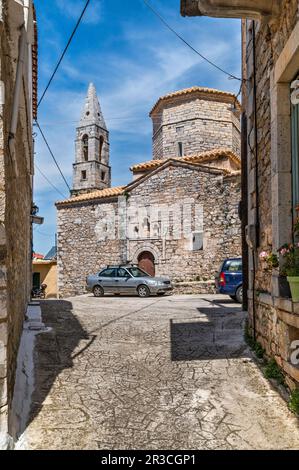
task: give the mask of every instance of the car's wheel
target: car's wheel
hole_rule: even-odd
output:
[[[242,303],[243,301],[243,287],[241,286],[237,289],[236,294],[236,299],[238,303]]]
[[[96,285],[93,289],[93,293],[95,297],[102,297],[104,295],[104,291],[102,287],[98,285]]]
[[[148,297],[150,295],[150,291],[148,287],[145,285],[141,285],[137,287],[137,292],[140,298],[141,297]]]
[[[234,301],[235,301],[236,303],[237,299],[236,295],[230,295],[229,297]]]

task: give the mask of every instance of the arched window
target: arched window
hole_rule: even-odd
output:
[[[82,139],[83,156],[84,161],[88,161],[88,136],[85,134]]]
[[[104,141],[104,140],[103,136],[100,136],[99,147],[99,161],[101,161],[102,157],[102,152]]]

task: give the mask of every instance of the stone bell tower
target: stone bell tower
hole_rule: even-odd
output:
[[[106,126],[97,96],[95,86],[91,83],[89,86],[84,108],[79,125],[76,130],[76,151],[75,162],[73,165],[73,184],[72,195],[76,195],[93,191],[99,189],[103,189],[111,187],[111,168],[109,165],[109,133]]]

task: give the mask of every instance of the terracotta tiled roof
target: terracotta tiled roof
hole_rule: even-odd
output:
[[[233,153],[230,149],[225,149],[221,148],[217,149],[190,156],[171,158],[175,160],[193,163],[202,163],[210,161],[216,160],[222,157],[227,157],[231,159],[235,163],[241,167],[241,162],[239,157]],[[130,170],[134,173],[153,169],[164,163],[167,159],[160,159],[147,161],[130,167]]]
[[[240,108],[240,104],[236,97],[233,93],[205,87],[193,86],[195,87],[188,88],[170,93],[164,96],[160,97],[153,107],[151,111],[150,110],[150,115],[155,111],[162,101],[165,101],[172,98],[190,94],[214,95],[214,96],[230,98],[231,102],[236,101],[236,105]]]
[[[118,186],[120,187],[108,188],[107,188],[103,190],[97,190],[87,193],[72,197],[68,199],[56,202],[56,206],[61,206],[78,202],[82,202],[92,200],[102,199],[120,195],[124,192],[125,186]]]

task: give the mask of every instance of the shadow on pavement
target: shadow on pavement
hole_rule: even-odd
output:
[[[35,373],[35,384],[29,418],[27,425],[36,417],[45,404],[45,401],[56,379],[62,370],[73,367],[73,359],[80,354],[92,344],[96,336],[89,336],[75,316],[72,312],[72,303],[68,301],[59,300],[46,300],[41,303],[43,321],[47,327],[51,327],[52,331],[48,333],[42,334],[36,336],[36,344],[34,353]],[[75,350],[83,340],[83,345],[81,349],[74,354]]]
[[[224,307],[219,303],[210,301],[216,307],[198,307],[198,321],[194,322],[175,323],[172,319],[170,323],[171,355],[171,361],[211,360],[214,359],[223,359],[243,357],[249,357],[248,349],[243,337],[245,319],[246,315],[237,303],[236,306]]]

